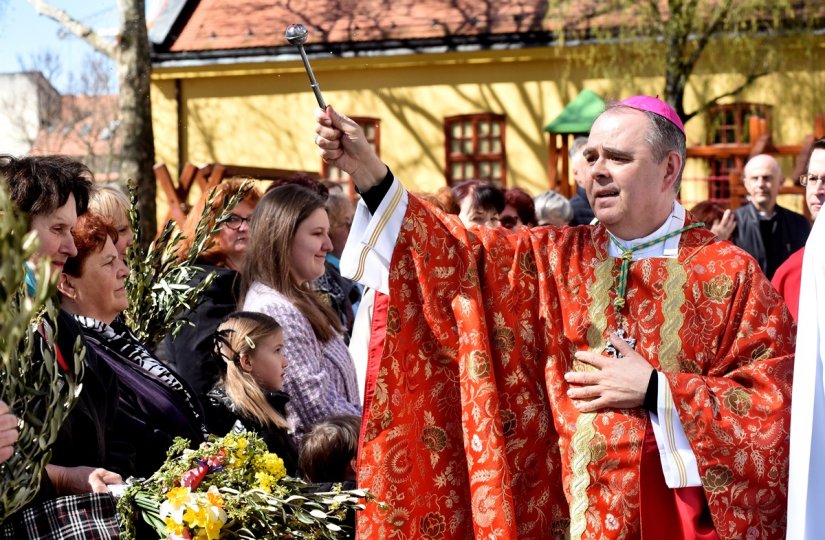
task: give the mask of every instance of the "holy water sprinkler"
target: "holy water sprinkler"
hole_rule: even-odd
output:
[[[321,109],[325,109],[326,105],[321,93],[320,88],[315,78],[303,45],[306,41],[308,36],[308,31],[304,25],[300,24],[292,24],[285,30],[285,38],[291,44],[297,47],[300,54],[310,81],[312,89],[315,95],[318,104]]]

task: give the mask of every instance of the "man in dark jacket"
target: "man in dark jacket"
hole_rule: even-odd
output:
[[[582,153],[587,142],[587,137],[577,137],[572,144],[570,150],[570,163],[575,181],[577,186],[577,192],[570,200],[570,204],[573,210],[573,218],[569,225],[575,226],[578,225],[588,225],[595,219],[595,215],[591,207],[583,185],[583,181],[587,165]]]
[[[810,224],[804,216],[779,206],[776,202],[778,193],[784,178],[776,158],[764,154],[753,157],[746,165],[744,171],[744,184],[750,199],[749,203],[739,208],[735,212],[737,226],[730,241],[748,252],[756,259],[766,276],[770,279],[778,267],[793,253],[805,245],[810,229]]]

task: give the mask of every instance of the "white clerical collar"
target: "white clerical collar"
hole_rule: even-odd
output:
[[[618,238],[611,234],[612,238],[624,249],[630,249],[634,247],[659,238],[684,226],[686,214],[685,209],[678,202],[674,201],[672,211],[661,226],[654,232],[644,237],[627,241]],[[674,258],[678,256],[678,249],[681,233],[664,241],[643,249],[633,252],[633,260],[656,257]],[[620,248],[613,242],[609,242],[608,249],[609,256],[619,258],[622,254]]]

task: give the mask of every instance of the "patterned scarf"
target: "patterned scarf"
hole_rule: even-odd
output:
[[[81,326],[86,336],[97,342],[104,348],[117,357],[125,359],[147,372],[184,398],[189,408],[190,413],[197,421],[203,434],[207,433],[203,418],[194,404],[195,400],[190,392],[176,375],[157,359],[139,342],[130,329],[116,319],[111,326],[92,318],[75,314],[74,317]]]

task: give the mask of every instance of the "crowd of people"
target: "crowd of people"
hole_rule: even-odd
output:
[[[587,137],[575,140],[570,157],[578,193],[569,201],[553,190],[537,195],[472,179],[434,193],[409,193],[365,142],[358,125],[330,108],[317,113],[316,142],[323,158],[351,174],[362,198],[357,206],[334,184],[301,177],[246,192],[199,255],[192,287],[215,275],[196,305],[178,316],[189,323],[154,349],[140,342],[121,315],[128,306],[126,251],[133,243],[126,196],[116,187],[95,185],[87,167],[64,157],[0,157],[0,173],[18,210],[27,214],[40,242],[30,267],[45,257],[58,274],[59,316],[45,324],[57,329],[56,351],[69,355],[78,337],[86,344],[85,373],[78,403],[60,430],[37,497],[0,527],[5,537],[32,537],[31,522],[64,496],[105,492],[130,476],[147,477],[159,468],[176,436],[197,444],[212,434],[255,432],[283,459],[287,473],[323,485],[339,482],[370,489],[390,510],[368,509],[358,516],[361,538],[458,538],[783,538],[786,532],[791,400],[797,310],[808,219],[776,204],[783,171],[771,155],[753,156],[743,171],[749,201],[734,212],[709,201],[688,211],[677,201],[685,157],[684,127],[676,114],[658,99],[639,96],[608,106]],[[202,214],[217,224],[224,202],[244,189],[239,178],[222,182],[213,200],[203,194],[183,224],[179,257],[187,258]],[[815,220],[825,196],[825,140],[815,141],[803,183],[810,214]],[[15,411],[0,401],[0,463],[12,457],[19,430]],[[104,524],[96,537],[116,537],[117,521]]]

